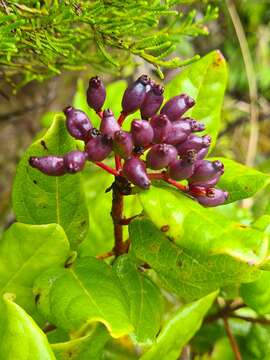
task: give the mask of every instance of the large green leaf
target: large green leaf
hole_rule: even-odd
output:
[[[58,360],[98,360],[101,358],[104,346],[110,337],[108,332],[104,326],[100,324],[98,324],[95,329],[88,334],[82,337],[75,339],[73,339],[67,342],[54,344],[51,345],[57,359]]]
[[[254,195],[261,189],[265,187],[270,181],[270,176],[257,170],[248,167],[242,164],[236,162],[230,159],[224,158],[218,158],[219,160],[223,162],[225,167],[225,171],[223,175],[222,175],[218,184],[218,187],[229,192],[229,197],[227,203],[233,202],[238,200],[243,199],[250,197]]]
[[[218,293],[217,291],[216,291],[195,302],[186,305],[182,307],[167,320],[160,333],[155,344],[141,358],[141,360],[153,360],[157,359],[168,360],[174,360],[178,359],[185,344],[191,339],[201,326],[203,318],[210,308]]]
[[[55,360],[55,357],[45,335],[28,314],[18,305],[13,302],[10,294],[5,294],[4,299],[4,305],[1,304],[0,329],[0,360]]]
[[[62,228],[58,224],[40,225],[31,225],[15,223],[6,231],[3,238],[0,243],[0,295],[6,292],[11,292],[16,294],[18,304],[26,309],[31,314],[36,311],[32,289],[34,280],[44,271],[53,266],[63,267],[66,260],[69,254],[69,244],[66,236]]]
[[[66,131],[65,122],[63,116],[57,116],[52,125],[43,138],[39,139],[30,146],[24,155],[18,166],[13,189],[13,207],[18,221],[31,224],[39,224],[58,223],[63,227],[72,245],[75,246],[82,241],[87,232],[88,226],[88,215],[83,190],[81,184],[80,174],[70,175],[70,174],[59,177],[47,176],[36,169],[29,166],[28,161],[30,156],[43,156],[51,154],[61,155],[75,148],[75,143]]]
[[[159,188],[152,186],[150,190],[141,193],[140,198],[144,209],[146,213],[158,228],[162,228],[165,224],[168,228],[167,235],[172,238],[177,244],[186,249],[205,255],[226,255],[232,258],[236,262],[240,262],[244,264],[249,268],[269,265],[269,257],[268,244],[269,238],[268,234],[257,229],[239,224],[232,221],[213,209],[205,208],[179,191],[173,189],[168,187],[164,188]]]
[[[61,329],[73,332],[93,322],[100,322],[105,325],[113,337],[119,337],[125,334],[132,332],[133,328],[130,322],[128,314],[128,305],[120,286],[119,281],[109,265],[102,261],[94,258],[86,257],[77,261],[69,268],[60,270],[56,269],[49,270],[42,275],[37,279],[34,290],[35,295],[39,298],[37,306],[46,319]]]
[[[163,311],[163,300],[159,288],[146,276],[137,270],[136,265],[127,255],[125,255],[118,258],[114,265],[114,269],[125,291],[130,304],[130,318],[135,330],[134,333],[136,342],[146,345],[151,345],[160,328]]]
[[[221,287],[236,285],[242,282],[251,282],[259,276],[259,271],[254,267],[246,263],[239,261],[227,255],[212,255],[202,254],[198,251],[194,250],[183,249],[178,246],[167,238],[150,220],[142,218],[143,219],[135,219],[129,226],[132,245],[131,251],[137,258],[146,263],[156,272],[163,286],[175,293],[185,300],[192,300],[197,299]]]
[[[227,71],[226,62],[222,55],[219,51],[213,51],[188,67],[178,75],[167,85],[165,94],[167,99],[171,97],[182,93],[186,93],[194,98],[197,104],[186,114],[205,123],[206,127],[206,133],[212,136],[212,147],[214,144],[219,130],[220,122],[220,117],[221,111],[227,79]]]

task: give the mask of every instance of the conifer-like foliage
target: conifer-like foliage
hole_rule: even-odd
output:
[[[0,68],[5,80],[16,86],[21,86],[34,79],[41,81],[45,79],[59,74],[65,70],[82,70],[88,65],[109,72],[118,72],[125,66],[139,57],[154,65],[162,78],[161,68],[172,68],[181,66],[197,59],[199,55],[186,59],[172,55],[184,36],[208,35],[208,31],[205,24],[217,16],[217,9],[207,6],[204,10],[204,14],[198,19],[194,10],[186,11],[186,4],[191,2],[184,0],[169,0],[165,1],[155,0],[108,0],[90,1],[86,0],[78,1],[71,0],[17,1],[10,1],[2,0],[0,4]]]

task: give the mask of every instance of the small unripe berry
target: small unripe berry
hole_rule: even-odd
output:
[[[146,92],[146,88],[150,81],[149,77],[146,75],[142,75],[125,90],[122,100],[122,112],[126,115],[130,114],[134,112],[140,108],[145,98]]]
[[[82,170],[83,169],[87,158],[87,154],[85,152],[77,151],[73,151],[68,153],[64,156],[64,166],[66,170],[66,172],[71,173],[76,173]]]
[[[153,143],[160,143],[165,142],[172,128],[172,124],[166,115],[157,115],[153,117],[150,121],[150,125],[152,126],[154,132]]]
[[[177,151],[172,145],[164,144],[156,144],[151,148],[147,154],[146,159],[147,167],[148,167],[155,170],[159,170],[166,167],[171,164],[171,163],[177,159]]]
[[[192,176],[189,180],[189,182],[195,185],[200,186],[204,186],[204,183],[217,177],[222,175],[224,171],[224,165],[219,161],[213,161],[213,162],[205,160],[200,160],[196,165],[194,173]]]
[[[122,158],[127,159],[131,156],[133,149],[133,142],[132,137],[130,133],[125,131],[120,130],[116,132],[114,136],[113,147],[115,152],[122,157]]]
[[[188,150],[194,150],[197,152],[204,148],[209,148],[211,141],[211,137],[207,135],[200,137],[192,134],[182,143],[176,145],[176,147],[180,156],[184,155]]]
[[[168,135],[166,139],[166,143],[174,145],[184,142],[191,133],[191,125],[189,121],[182,120],[178,120],[171,123],[171,130]]]
[[[51,176],[60,176],[66,173],[66,170],[64,165],[64,161],[63,157],[59,156],[54,156],[50,155],[52,156],[38,157],[34,157],[34,156],[29,158],[29,164],[33,167],[39,170],[45,174]]]
[[[152,127],[148,121],[144,120],[133,120],[131,126],[131,132],[134,144],[137,146],[143,146],[143,147],[147,146],[152,143],[154,135],[154,132]]]
[[[87,100],[89,107],[94,109],[97,112],[101,111],[106,97],[106,91],[104,86],[100,78],[101,77],[95,76],[97,77],[92,77],[89,82],[89,85],[87,91]]]
[[[152,116],[156,114],[162,104],[164,98],[163,93],[165,88],[160,85],[155,83],[153,83],[150,90],[146,93],[144,100],[140,108],[141,115],[143,119],[147,119]]]
[[[169,117],[170,121],[174,121],[179,120],[184,113],[195,104],[195,101],[189,96],[185,94],[184,94],[173,97],[165,103],[161,110],[161,114],[165,114]]]
[[[127,160],[126,160],[123,166],[123,173],[128,180],[135,185],[139,187],[144,189],[148,189],[150,186],[151,182],[146,172],[146,168],[145,163],[141,160],[135,157],[133,157]]]
[[[81,140],[87,141],[89,133],[89,132],[93,127],[89,119],[86,114],[82,111],[76,109],[71,106],[70,106],[66,108],[65,107],[64,112],[66,116],[66,125],[69,132],[74,138]]]
[[[100,126],[100,130],[103,135],[107,135],[109,137],[114,138],[114,136],[115,132],[120,130],[120,126],[116,120],[112,111],[113,110],[107,109],[103,111],[103,113],[102,118]]]
[[[107,137],[106,135],[99,135],[94,137],[93,137],[88,141],[86,145],[85,150],[87,152],[88,158],[91,161],[101,161],[103,160],[111,153],[112,149],[112,139]]]
[[[193,195],[198,201],[200,204],[206,207],[212,207],[216,206],[221,205],[228,199],[228,192],[218,189],[212,188],[207,190],[206,196],[195,196]]]

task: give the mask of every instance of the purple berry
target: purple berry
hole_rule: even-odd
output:
[[[191,132],[200,132],[205,130],[205,124],[197,121],[191,118],[187,117],[188,118],[181,118],[182,121],[185,121],[190,123],[190,126]]]
[[[149,77],[146,75],[142,75],[125,90],[122,100],[122,112],[126,115],[130,114],[134,112],[140,108],[145,98],[147,88],[146,88],[150,81]]]
[[[213,162],[205,160],[200,160],[196,165],[194,173],[190,179],[189,180],[190,183],[195,185],[198,186],[204,186],[204,182],[206,182],[223,174],[224,172],[224,167],[223,163],[217,160],[218,161],[213,161]]]
[[[150,123],[152,127],[154,132],[154,136],[153,141],[155,143],[161,143],[165,141],[169,134],[172,128],[172,124],[166,115],[164,115],[160,114],[162,115],[157,115],[151,118]]]
[[[87,152],[88,158],[91,161],[101,161],[103,160],[111,153],[112,149],[112,139],[107,137],[106,135],[98,135],[94,137],[93,137],[88,141],[86,145],[85,150]]]
[[[54,176],[60,176],[64,174],[65,174],[66,170],[64,164],[64,158],[59,156],[54,156],[36,157],[32,156],[34,157],[30,157],[29,162],[30,165],[35,168],[47,175]]]
[[[196,153],[195,151],[191,150],[190,150],[184,158],[180,160],[176,160],[171,163],[168,168],[168,173],[170,178],[180,181],[186,179],[190,178],[193,174],[195,169]]]
[[[168,135],[166,139],[166,143],[174,145],[184,142],[191,133],[191,125],[189,121],[182,120],[178,120],[171,123],[172,125],[171,130]]]
[[[212,189],[208,189],[206,196],[195,196],[193,195],[198,201],[200,204],[206,207],[212,207],[220,205],[222,205],[228,198],[229,193],[220,189],[210,188]]]
[[[190,108],[194,106],[195,102],[191,97],[185,94],[180,94],[182,95],[176,96],[167,101],[161,110],[161,114],[166,114],[172,122],[180,119],[183,114]]]
[[[103,105],[105,101],[106,95],[106,91],[104,86],[100,78],[101,77],[95,76],[97,77],[92,77],[89,82],[89,85],[87,91],[87,100],[89,107],[94,109],[97,112],[101,111]]]
[[[147,167],[148,167],[155,170],[159,170],[166,167],[171,164],[171,163],[177,159],[177,151],[172,145],[164,144],[156,144],[151,148],[147,154],[146,159]]]
[[[140,108],[142,118],[145,119],[149,119],[147,118],[151,117],[156,114],[160,107],[163,101],[164,97],[163,95],[164,89],[165,88],[160,85],[155,83],[153,83],[150,90],[146,93],[144,100]]]
[[[198,151],[197,156],[197,160],[201,160],[205,158],[209,150],[209,147],[205,148],[202,148],[202,149]]]
[[[185,154],[188,150],[194,150],[197,152],[204,148],[209,148],[211,141],[211,137],[207,135],[201,137],[191,134],[184,142],[177,145],[176,146],[179,155],[181,156]]]
[[[114,136],[113,147],[115,152],[122,157],[122,158],[127,159],[131,156],[133,149],[133,142],[132,137],[130,133],[125,131],[120,130],[116,132]]]
[[[145,163],[141,160],[135,157],[129,158],[131,159],[126,160],[123,166],[123,173],[128,180],[139,187],[144,189],[148,189],[150,186],[151,182],[146,172],[146,168]]]
[[[104,110],[100,126],[100,130],[102,134],[106,135],[109,137],[114,138],[114,134],[115,132],[120,130],[120,126],[116,120],[112,111],[113,110],[107,109],[105,110]]]
[[[87,154],[85,152],[77,151],[73,151],[68,153],[64,156],[64,164],[65,168],[68,173],[76,173],[82,170],[83,169],[87,158]]]
[[[154,132],[152,127],[148,121],[144,120],[133,120],[131,126],[131,132],[134,144],[137,146],[143,146],[143,147],[147,146],[152,143],[154,135]]]
[[[74,138],[81,140],[87,141],[89,132],[93,127],[89,119],[86,114],[82,111],[76,109],[71,106],[70,106],[63,110],[66,116],[66,125],[69,132]]]

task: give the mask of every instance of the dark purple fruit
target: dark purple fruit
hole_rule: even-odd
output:
[[[120,130],[120,126],[116,120],[112,111],[113,110],[107,109],[103,112],[101,123],[100,126],[100,130],[102,134],[106,135],[109,137],[114,138],[114,136],[115,132]]]
[[[86,114],[82,111],[76,109],[71,106],[70,106],[63,110],[66,116],[66,125],[69,132],[74,138],[81,140],[87,141],[89,133],[89,132],[93,127],[89,119]]]
[[[210,190],[209,188],[205,196],[195,196],[193,195],[198,201],[200,204],[206,207],[212,207],[216,206],[221,205],[227,200],[229,195],[228,192],[224,191],[220,189],[211,188]]]
[[[160,143],[165,142],[172,128],[172,124],[166,115],[155,115],[150,121],[150,125],[152,126],[154,133],[153,143]]]
[[[80,171],[84,168],[85,163],[87,159],[87,155],[85,152],[78,151],[74,151],[67,153],[64,157],[64,165],[67,173],[76,173]]]
[[[135,157],[133,157],[127,160],[126,160],[123,166],[123,173],[126,178],[132,183],[137,186],[144,189],[148,189],[150,186],[151,182],[146,172],[146,168],[145,163],[141,160]]]
[[[173,97],[165,103],[161,110],[161,114],[165,114],[169,117],[170,121],[174,121],[179,120],[184,113],[195,104],[195,102],[191,97],[186,94],[181,94],[181,95]]]
[[[88,141],[86,145],[85,150],[87,152],[88,158],[91,161],[101,161],[103,160],[111,153],[112,149],[112,139],[107,137],[106,135],[99,135],[94,137],[93,137]]]
[[[92,77],[89,82],[89,85],[87,91],[87,102],[90,108],[93,108],[96,112],[100,112],[105,101],[106,95],[106,91],[104,86],[100,78],[101,77],[95,76],[97,77]]]
[[[144,100],[140,108],[141,115],[143,119],[147,119],[152,116],[156,114],[162,104],[164,98],[163,94],[164,90],[164,87],[158,84],[154,83],[153,83],[150,90],[146,93]]]
[[[122,112],[126,115],[130,114],[134,112],[140,108],[145,98],[147,89],[147,85],[149,85],[150,81],[149,77],[146,75],[142,75],[125,90],[122,100]]]
[[[205,148],[202,148],[202,149],[198,151],[197,156],[197,160],[203,160],[206,156],[209,150],[209,147]]]
[[[66,173],[66,170],[64,164],[64,158],[60,156],[54,156],[50,155],[52,156],[38,157],[34,157],[34,156],[29,158],[29,164],[33,167],[39,170],[45,174],[51,176],[60,176]]]
[[[117,131],[114,136],[113,146],[115,153],[116,153],[122,157],[122,158],[127,159],[131,156],[133,149],[133,142],[131,134],[128,132],[120,130],[121,131]]]
[[[205,160],[200,160],[196,165],[194,173],[190,179],[189,178],[189,182],[195,185],[200,186],[204,186],[204,183],[214,178],[219,177],[224,173],[224,167],[223,163],[217,160],[218,161],[213,161],[213,162]]]
[[[166,167],[171,164],[171,163],[177,159],[177,151],[172,145],[164,144],[156,144],[151,148],[147,154],[146,158],[146,162],[147,166],[148,167],[155,170],[159,170]]]
[[[171,123],[172,125],[171,130],[168,135],[166,139],[166,143],[174,145],[184,142],[191,133],[191,123],[188,121],[182,120],[178,120]]]
[[[147,146],[152,143],[154,135],[154,132],[152,127],[148,121],[144,120],[133,120],[131,124],[131,132],[134,144],[137,146],[143,146],[143,147]]]
[[[204,148],[209,148],[211,141],[211,137],[207,135],[201,137],[191,134],[184,142],[177,145],[176,146],[179,155],[181,156],[185,154],[188,150],[194,150],[197,152]]]
[[[188,179],[193,174],[194,170],[194,163],[191,163],[184,160],[176,160],[169,166],[168,171],[168,176],[174,180],[180,181],[186,179]]]
[[[190,123],[190,126],[191,132],[200,132],[205,130],[205,124],[201,122],[199,122],[193,119],[188,117],[189,118],[181,118],[182,121],[186,121]]]

